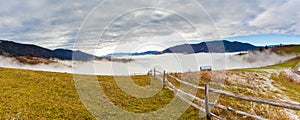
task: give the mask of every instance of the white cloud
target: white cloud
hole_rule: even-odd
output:
[[[248,23],[252,26],[258,27],[256,28],[258,29],[274,33],[289,34],[298,34],[300,33],[299,29],[300,25],[299,26],[300,13],[296,11],[300,11],[300,1],[296,0],[290,0],[286,2],[285,3],[279,4],[268,9],[257,16],[257,17]]]
[[[274,0],[270,1],[254,0],[172,0],[165,1],[157,0],[152,1],[146,0],[106,0],[99,7],[91,10],[104,0],[91,0],[87,1],[77,0],[39,0],[17,1],[6,1],[2,0],[0,3],[0,38],[25,43],[32,43],[53,49],[63,47],[70,48],[74,45],[77,31],[79,30],[77,47],[74,49],[80,49],[84,51],[95,51],[94,48],[105,49],[107,51],[99,54],[109,52],[107,48],[120,44],[124,44],[128,45],[128,50],[133,49],[143,39],[148,39],[147,42],[158,42],[154,40],[160,40],[160,44],[164,44],[165,46],[172,45],[179,42],[182,38],[191,40],[218,39],[221,37],[229,37],[255,34],[272,33],[294,35],[300,34],[300,26],[298,22],[300,18],[299,11],[300,2],[297,0]],[[99,41],[100,36],[104,32],[103,40]],[[88,15],[86,22],[82,20]],[[174,33],[181,37],[174,37]],[[83,26],[79,29],[83,21]],[[195,3],[199,3],[200,7]],[[147,9],[140,9],[147,7]],[[121,17],[118,19],[114,18]]]

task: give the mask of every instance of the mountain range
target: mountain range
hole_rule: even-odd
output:
[[[162,51],[149,51],[138,53],[117,53],[107,54],[106,56],[112,57],[113,56],[130,56],[149,55],[154,55],[166,53],[183,53],[187,54],[200,53],[210,53],[208,52],[215,53],[236,52],[247,51],[255,50],[261,48],[263,47],[261,47],[252,45],[252,44],[247,43],[243,43],[235,41],[236,42],[232,42],[225,40],[219,40],[221,41],[216,41],[202,42],[198,44],[184,44],[171,47],[168,48]]]
[[[52,50],[35,45],[29,44],[23,44],[10,41],[8,41],[0,40],[0,55],[11,57],[27,56],[30,57],[36,57],[48,59],[54,59],[54,58],[62,60],[88,60],[94,58],[94,56],[80,51],[74,51],[66,49],[60,49]],[[74,54],[76,56],[71,56]]]
[[[147,52],[142,52],[128,53],[113,53],[105,55],[106,57],[121,56],[135,56],[150,55],[154,55],[161,54],[161,52],[157,51],[145,51]]]
[[[237,52],[254,50],[262,47],[255,46],[251,44],[247,43],[235,42],[231,42],[226,40],[222,40],[220,41],[216,41],[202,42],[198,44],[184,44],[171,47],[166,49],[161,52],[164,53],[184,53],[188,54],[197,53],[210,53],[208,52],[214,53],[218,53],[233,52]]]
[[[88,60],[95,59],[95,56],[90,54],[88,54],[78,50],[77,51],[73,51],[68,49],[55,49],[54,52],[65,56],[71,59],[76,60]]]
[[[234,42],[232,42],[225,40],[216,41],[202,42],[198,44],[184,44],[171,47],[166,49],[162,51],[151,51],[131,53],[114,53],[99,57],[80,51],[74,51],[67,49],[58,49],[52,50],[35,45],[29,44],[23,44],[10,41],[0,40],[0,55],[12,57],[24,56],[33,57],[38,57],[48,59],[54,58],[64,60],[81,60],[102,59],[107,57],[120,56],[129,56],[150,55],[154,55],[168,53],[184,53],[188,54],[199,53],[203,52],[206,53],[211,52],[216,53],[233,52],[248,51],[257,49],[262,47],[255,46],[248,43]]]

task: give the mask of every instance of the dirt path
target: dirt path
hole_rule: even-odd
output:
[[[270,90],[277,91],[276,95],[274,96],[278,97],[276,98],[283,101],[296,102],[292,100],[286,95],[285,95],[283,91],[279,88],[274,85],[273,84],[274,81],[270,79],[272,73],[274,73],[279,74],[282,70],[270,70],[266,70],[266,75],[260,74],[259,76],[265,80],[264,84],[270,87]],[[288,109],[284,109],[287,115],[293,120],[300,120],[300,117],[293,112],[295,111]],[[284,70],[282,71],[291,71],[289,70]]]
[[[275,81],[270,79],[272,73],[278,74],[283,71],[287,71],[285,70],[264,70],[264,72],[231,72],[227,73],[227,78],[226,80],[232,84],[243,85],[241,86],[246,86],[245,88],[249,93],[262,94],[267,96],[271,94],[273,98],[283,101],[287,101],[294,102],[296,101],[291,100],[282,90],[275,85],[274,86]],[[295,111],[288,109],[284,109],[284,112],[293,120],[300,120],[300,117],[293,112]]]

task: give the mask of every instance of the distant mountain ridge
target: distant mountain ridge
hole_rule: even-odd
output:
[[[54,52],[57,53],[58,53],[74,60],[90,60],[95,58],[95,56],[90,54],[88,54],[78,50],[77,51],[73,51],[68,49],[55,49]]]
[[[161,54],[161,52],[157,51],[145,51],[147,52],[142,52],[128,53],[113,53],[105,55],[105,57],[109,57],[124,56],[137,56],[148,55],[152,55]]]
[[[259,47],[255,46],[248,43],[235,42],[225,41],[227,40],[215,41],[204,42],[197,44],[184,44],[171,47],[166,49],[162,51],[151,51],[131,53],[115,53],[109,54],[105,56],[99,57],[79,51],[74,51],[66,49],[58,49],[52,50],[35,45],[27,44],[23,44],[10,41],[0,40],[0,55],[12,57],[26,56],[31,57],[36,57],[48,59],[55,58],[63,60],[81,60],[102,59],[107,57],[124,56],[131,56],[150,55],[154,55],[166,53],[188,53],[186,54],[198,53],[205,52],[203,53],[213,52],[217,53],[232,52],[236,52],[254,50],[262,47]]]
[[[27,56],[30,57],[36,57],[48,59],[54,58],[64,60],[88,60],[94,57],[92,55],[79,51],[75,51],[64,49],[60,49],[52,50],[35,45],[29,44],[23,44],[10,41],[0,40],[0,55],[11,57]],[[72,55],[74,52],[75,56],[73,58]]]
[[[235,52],[248,51],[257,49],[262,47],[255,46],[251,44],[247,43],[237,42],[232,42],[225,40],[222,40],[218,41],[214,41],[202,42],[198,44],[184,44],[171,47],[166,49],[161,52],[164,53],[184,53],[188,54],[197,53],[209,53],[207,52],[216,53]]]

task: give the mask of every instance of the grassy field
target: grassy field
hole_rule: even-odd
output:
[[[278,64],[264,67],[260,68],[261,69],[286,69],[293,68],[299,64],[300,62],[300,58],[298,57],[293,59],[292,59],[288,61]]]
[[[0,119],[95,119],[88,111],[81,102],[75,87],[73,80],[73,75],[69,74],[45,72],[0,68]],[[130,112],[143,113],[157,110],[163,107],[171,101],[174,97],[174,93],[166,89],[164,89],[154,96],[150,98],[143,99],[139,99],[126,94],[118,87],[114,80],[114,77],[110,76],[98,76],[99,82],[109,99],[118,107]],[[148,85],[151,80],[149,76],[134,76],[132,78],[136,84],[143,86]],[[190,107],[185,114],[181,116],[181,119],[188,119],[197,118],[198,113],[194,108]]]
[[[97,119],[87,109],[83,104],[76,89],[72,74],[45,72],[25,70],[0,68],[0,119],[22,119],[26,120],[39,119],[43,120],[50,119]],[[292,69],[300,63],[300,58],[296,58],[280,64],[258,68],[237,69],[228,71],[230,77],[224,81],[224,89],[234,93],[263,98],[278,99],[278,96],[285,96],[294,101],[300,102],[300,84],[293,83],[284,72],[270,74],[269,77],[272,83],[279,90],[270,91],[260,86],[266,81],[260,80],[259,75],[267,76],[269,70]],[[163,108],[176,98],[173,92],[168,89],[163,89],[153,96],[148,98],[137,98],[127,94],[116,83],[115,79],[122,79],[125,83],[132,80],[142,88],[149,86],[152,78],[146,75],[139,75],[130,77],[120,76],[96,76],[99,84],[108,99],[116,106],[124,111],[136,113],[147,113],[159,110]],[[269,119],[280,120],[290,119],[283,108],[241,100],[221,95],[218,100],[218,103],[227,106],[253,114],[259,115]],[[231,111],[213,108],[212,112],[226,119],[233,120],[238,119],[253,120],[253,118],[248,117],[237,114]],[[178,118],[183,120],[190,119],[199,119],[199,111],[193,107],[189,106],[187,110]],[[300,46],[274,47],[273,51],[280,54],[300,53]],[[196,81],[200,80],[199,86],[203,86],[205,82],[209,81],[211,75],[208,73],[195,73],[200,75]],[[111,119],[103,116],[113,115],[117,114],[109,109],[105,109],[101,118]],[[172,82],[175,86],[180,87],[184,86],[169,77],[167,79]],[[197,97],[204,98],[203,90],[196,90]],[[182,78],[186,81],[191,82],[195,78]],[[295,115],[300,116],[300,111],[293,111]],[[173,75],[181,78],[182,74],[178,73]],[[166,119],[171,116],[163,116],[159,119]],[[188,87],[185,91],[192,91]],[[195,104],[203,105],[195,101]],[[122,118],[125,119],[135,119],[133,118]],[[246,85],[242,83],[246,81]],[[31,60],[26,58],[26,61]]]
[[[263,72],[268,69],[274,70],[277,69],[292,69],[298,65],[299,63],[300,65],[300,59],[299,57],[295,57],[297,58],[294,58],[285,62],[278,64],[268,66],[256,68],[251,68],[237,69],[229,70],[232,71],[238,71],[253,72]]]
[[[0,68],[0,119],[72,119],[94,119],[90,114],[85,108],[82,104],[79,98],[72,79],[73,76],[69,74],[42,72],[22,70],[12,69],[8,69]]]
[[[95,119],[83,105],[76,90],[72,74],[56,73],[35,71],[0,68],[0,119]],[[139,113],[145,113],[158,110],[162,108],[172,101],[175,97],[172,91],[165,89],[162,90],[155,95],[149,98],[136,98],[127,94],[120,89],[115,81],[116,77],[110,76],[97,76],[100,85],[105,94],[112,103],[125,111]],[[282,112],[282,108],[275,107],[267,105],[254,103],[233,98],[225,96],[220,96],[218,103],[251,113],[263,116],[272,119],[288,119],[287,115]],[[232,83],[228,81],[225,81],[225,89],[236,93],[259,97],[270,98],[277,92],[267,92],[267,95],[261,94],[259,89],[247,86]],[[270,78],[279,83],[275,84],[284,91],[284,93],[292,99],[300,102],[298,96],[299,86],[282,79],[282,75],[275,75]],[[252,120],[252,118],[239,115],[230,111],[221,110],[213,107],[212,112],[226,119],[241,119]],[[135,83],[141,87],[148,86],[152,79],[147,75],[132,76],[131,78],[119,76],[118,78],[127,81],[132,79]],[[198,119],[199,111],[193,107],[189,107],[179,119]],[[199,77],[203,81],[198,84],[201,85],[210,78],[203,75]],[[261,73],[250,70],[245,70],[246,74],[255,73],[259,74]],[[203,98],[203,91],[199,90],[197,93],[198,97]],[[180,85],[170,78],[167,78],[177,86]],[[257,91],[249,91],[249,89],[257,89]],[[115,114],[108,111],[107,114]],[[242,72],[237,70],[233,72]],[[180,74],[175,75],[180,77]]]
[[[284,46],[279,46],[272,48],[272,52],[273,51],[280,54],[287,54],[296,53],[300,53],[300,45],[288,45]]]

